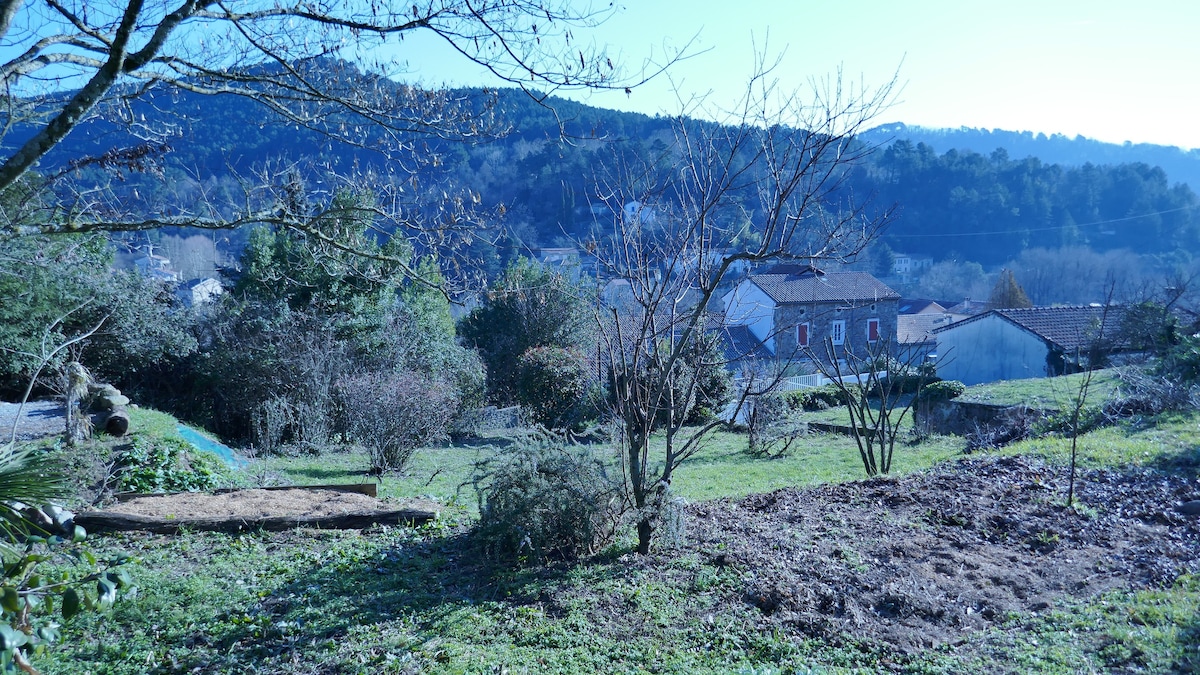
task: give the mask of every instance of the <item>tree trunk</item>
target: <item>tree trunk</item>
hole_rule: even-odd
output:
[[[68,384],[65,399],[65,410],[66,422],[65,439],[67,447],[74,447],[77,442],[87,439],[90,435],[90,421],[81,408],[81,402],[86,395],[91,378],[85,367],[77,362],[72,362],[67,365]]]
[[[648,555],[650,551],[650,546],[652,538],[652,523],[648,520],[642,520],[637,523],[638,539],[638,553],[641,555]]]

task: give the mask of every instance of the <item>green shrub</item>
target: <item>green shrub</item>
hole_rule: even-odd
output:
[[[966,387],[962,382],[954,380],[942,380],[937,382],[933,382],[927,385],[922,389],[920,397],[923,401],[928,402],[950,400],[962,395],[966,391]]]
[[[917,392],[919,388],[923,389],[940,380],[935,376],[931,377],[925,374],[912,373],[889,375],[890,395],[897,395]],[[885,383],[878,383],[872,389],[871,396],[878,396],[880,387]]]
[[[220,459],[209,453],[197,450],[181,439],[167,437],[152,440],[145,437],[137,437],[129,448],[118,454],[118,490],[147,493],[164,492],[203,491],[216,488],[227,471]]]
[[[1182,336],[1178,343],[1171,347],[1159,363],[1158,374],[1189,384],[1200,382],[1200,337],[1194,336]]]
[[[576,423],[581,415],[582,403],[587,392],[587,370],[582,356],[571,350],[550,346],[532,348],[523,353],[518,360],[516,371],[516,394],[518,402],[530,413],[534,421],[548,428],[566,428]]]
[[[783,395],[789,408],[794,411],[802,410],[807,411],[813,411],[822,410],[845,404],[847,394],[834,384],[828,384],[818,387],[806,388],[788,392]]]
[[[566,445],[548,438],[527,441],[500,455],[477,466],[473,480],[479,499],[481,517],[472,535],[486,555],[512,562],[530,562],[548,559],[571,559],[594,552],[611,541],[622,510],[619,483],[608,475],[602,462],[586,448]]]

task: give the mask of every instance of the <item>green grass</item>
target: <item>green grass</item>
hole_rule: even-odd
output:
[[[809,434],[789,456],[773,460],[749,456],[745,434],[719,431],[708,436],[697,453],[676,470],[673,489],[678,496],[694,501],[767,492],[785,487],[809,485],[866,478],[855,442],[850,437],[834,434]],[[476,508],[475,495],[469,481],[476,462],[504,449],[499,441],[493,445],[463,445],[421,449],[403,473],[385,475],[380,482],[380,497],[426,497],[463,506],[473,513]],[[346,452],[307,457],[270,457],[255,461],[246,471],[246,481],[304,485],[375,480],[364,473],[369,461],[363,452]],[[963,441],[952,437],[936,437],[915,446],[898,440],[894,454],[893,473],[898,475],[925,468],[962,452]],[[608,459],[614,471],[619,471],[619,458],[611,447],[596,446],[592,449]]]
[[[138,598],[120,603],[108,617],[85,616],[68,626],[66,643],[36,663],[46,673],[109,673],[115,675],[153,672],[390,673],[631,673],[826,672],[871,673],[883,669],[914,673],[1011,672],[1066,673],[1105,671],[1186,672],[1200,664],[1200,582],[1187,576],[1169,589],[1109,593],[1085,602],[1069,602],[1038,615],[1015,615],[959,645],[899,656],[852,643],[827,643],[765,626],[752,606],[722,600],[744,584],[742,572],[683,555],[669,561],[669,576],[652,576],[617,551],[586,564],[512,571],[478,567],[468,543],[451,531],[386,528],[367,533],[304,531],[233,536],[196,533],[171,538],[135,536],[105,539],[104,547],[137,553],[134,573],[142,587]]]
[[[744,586],[746,570],[717,567],[686,553],[666,560],[670,575],[651,575],[631,553],[628,538],[587,563],[512,570],[485,567],[464,533],[475,499],[466,482],[476,461],[505,446],[502,438],[486,444],[423,449],[404,474],[383,477],[383,496],[429,496],[468,506],[425,529],[379,528],[363,532],[189,533],[175,537],[131,535],[94,538],[99,553],[122,551],[135,555],[131,571],[141,591],[105,616],[81,616],[64,628],[65,643],[34,662],[45,673],[432,673],[795,673],[1108,672],[1188,672],[1200,666],[1200,580],[1186,576],[1171,588],[1117,592],[1056,606],[1039,614],[1019,614],[956,645],[901,655],[850,642],[822,642],[765,623],[755,608],[723,599]],[[775,460],[749,457],[744,434],[718,432],[677,472],[673,490],[690,501],[737,496],[790,486],[860,479],[864,474],[852,439],[814,433],[790,456]],[[1180,414],[1095,431],[1082,438],[1084,466],[1139,466],[1193,473],[1200,464],[1200,414]],[[242,479],[314,484],[359,481],[368,462],[364,454],[344,453],[310,457],[276,457],[256,461]],[[934,438],[914,446],[897,443],[894,474],[916,471],[960,454],[962,439]],[[1065,439],[1044,439],[1019,443],[1000,452],[1041,455],[1056,463],[1065,459]],[[169,416],[144,427],[166,432]]]
[[[1193,476],[1200,465],[1200,413],[1168,413],[1149,420],[1127,421],[1117,425],[1100,428],[1079,437],[1079,466],[1091,468],[1118,467],[1149,467],[1171,472],[1190,472]],[[1007,455],[1033,455],[1043,457],[1054,463],[1065,464],[1069,462],[1071,439],[1064,437],[1049,436],[1021,441],[995,452]]]
[[[380,478],[368,475],[369,457],[365,451],[349,451],[297,457],[268,457],[255,460],[243,471],[244,482],[251,485],[268,484],[308,485],[371,482],[379,482],[379,496],[387,498],[410,497],[426,497],[450,504],[463,503],[469,506],[473,504],[474,496],[469,483],[474,464],[497,450],[491,445],[471,446],[459,446],[424,448],[418,451],[403,472],[386,474]]]
[[[1062,410],[1071,407],[1086,373],[1050,378],[1035,378],[1003,381],[971,386],[956,400],[1008,406],[1017,405],[1026,405],[1033,408]],[[1089,388],[1088,399],[1093,402],[1102,402],[1113,396],[1120,384],[1115,370],[1109,369],[1094,372]]]
[[[721,432],[712,436],[703,449],[678,469],[672,485],[673,491],[689,500],[696,501],[768,492],[786,487],[842,482],[866,477],[856,444],[851,437],[835,434],[809,434],[790,455],[777,459],[754,458],[746,453],[747,442],[745,434]],[[964,446],[963,440],[951,437],[935,437],[913,447],[901,439],[895,445],[892,475],[900,475],[926,468],[959,454]]]

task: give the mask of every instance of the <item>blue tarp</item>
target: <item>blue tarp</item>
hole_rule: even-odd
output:
[[[231,468],[238,469],[246,465],[246,459],[237,456],[231,448],[204,436],[187,426],[179,425],[178,432],[183,439],[199,450],[211,452],[221,457]]]

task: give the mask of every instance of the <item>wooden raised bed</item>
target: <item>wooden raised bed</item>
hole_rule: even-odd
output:
[[[356,510],[352,506],[335,513],[249,514],[219,514],[215,510],[199,515],[185,515],[183,511],[163,516],[104,510],[78,513],[73,522],[83,527],[89,532],[128,531],[134,530],[163,534],[173,534],[185,530],[232,532],[259,530],[279,531],[300,527],[311,527],[321,529],[359,529],[377,525],[419,524],[431,521],[438,516],[440,506],[434,502],[417,500],[395,505],[379,502],[378,507],[365,501],[374,496],[376,486],[372,483],[354,486],[298,486],[254,489],[264,491],[291,490],[309,492],[356,493],[363,496],[355,498],[362,502]],[[177,495],[124,495],[123,504],[135,499],[169,499]],[[237,492],[253,491],[224,490],[209,495],[224,494],[234,498]],[[122,503],[114,508],[123,509]]]

